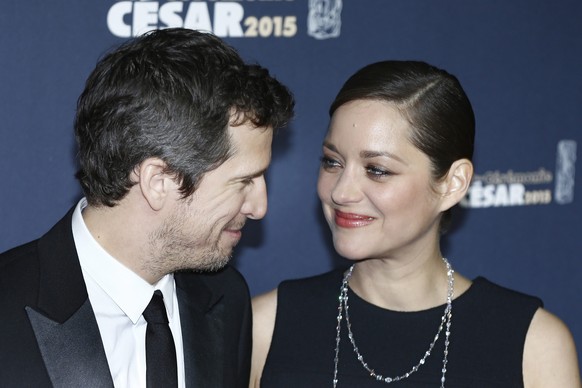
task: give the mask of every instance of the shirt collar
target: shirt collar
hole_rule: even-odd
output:
[[[127,316],[134,324],[138,321],[151,299],[154,291],[159,289],[163,294],[168,317],[173,317],[173,303],[175,291],[175,284],[173,274],[166,275],[155,284],[150,284],[105,251],[93,237],[87,227],[82,216],[82,211],[87,205],[86,199],[82,198],[77,205],[72,216],[72,231],[81,267],[85,274],[91,277],[98,285]]]

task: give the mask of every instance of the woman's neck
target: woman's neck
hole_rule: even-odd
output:
[[[380,307],[397,311],[421,311],[444,304],[446,300],[448,288],[448,279],[446,266],[439,251],[423,257],[419,256],[411,259],[395,258],[364,260],[356,264],[351,278],[349,282],[350,287],[358,296],[371,303]],[[470,286],[470,281],[455,273],[455,279],[454,296],[458,296]]]

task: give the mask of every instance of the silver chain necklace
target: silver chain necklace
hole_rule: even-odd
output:
[[[407,372],[401,375],[393,377],[386,377],[381,374],[376,373],[364,360],[356,344],[349,319],[348,292],[348,285],[355,265],[352,265],[345,273],[340,290],[338,311],[336,333],[336,340],[334,364],[333,387],[336,388],[338,383],[338,369],[340,342],[341,323],[343,319],[342,311],[345,311],[346,324],[350,341],[357,358],[372,378],[387,383],[391,383],[405,379],[417,371],[431,353],[444,327],[446,327],[445,334],[445,344],[443,360],[441,383],[441,388],[444,388],[445,380],[446,368],[448,361],[448,352],[452,313],[452,302],[454,290],[454,271],[447,259],[443,257],[442,259],[446,266],[447,270],[448,285],[446,305],[438,330],[428,349],[418,363]]]

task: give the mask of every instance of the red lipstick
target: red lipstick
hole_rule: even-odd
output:
[[[370,224],[374,221],[373,217],[358,214],[350,213],[346,213],[335,209],[335,222],[337,226],[345,228],[354,228],[366,226]]]

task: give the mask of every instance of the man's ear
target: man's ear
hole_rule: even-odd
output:
[[[160,210],[177,187],[173,175],[167,173],[167,166],[165,162],[158,158],[148,158],[141,163],[134,171],[134,178],[137,182],[142,196],[149,205],[151,209],[156,211]]]
[[[461,201],[466,194],[469,188],[473,174],[473,165],[471,161],[467,159],[459,159],[452,164],[443,182],[439,185],[441,189],[440,192],[442,196],[441,200],[442,204],[442,211],[448,210]]]

